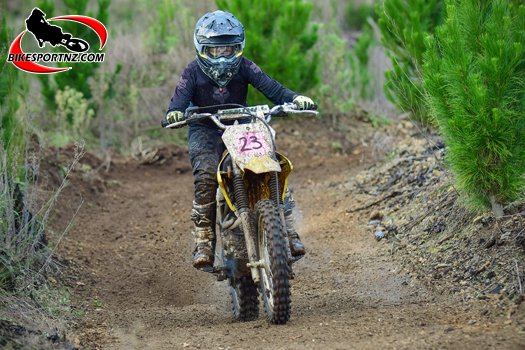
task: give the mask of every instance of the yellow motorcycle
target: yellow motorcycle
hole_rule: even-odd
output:
[[[220,237],[217,250],[222,256],[215,267],[202,270],[215,274],[218,280],[228,280],[235,319],[244,321],[257,318],[259,313],[259,286],[268,320],[276,324],[284,324],[289,320],[291,303],[290,280],[294,275],[292,263],[296,260],[291,254],[284,218],[283,205],[289,175],[293,168],[292,163],[283,155],[276,151],[275,142],[275,131],[271,126],[272,117],[299,114],[318,115],[317,111],[299,111],[293,102],[271,108],[266,105],[219,110],[216,114],[198,112],[198,106],[187,109],[185,120],[165,126],[169,128],[178,127],[207,119],[212,120],[223,132],[222,139],[227,149],[218,167],[217,174],[218,183],[216,223],[219,227]]]

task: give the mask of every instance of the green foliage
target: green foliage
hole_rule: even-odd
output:
[[[84,97],[82,93],[68,86],[63,90],[57,90],[55,98],[57,106],[56,115],[52,122],[50,134],[51,138],[51,144],[60,147],[66,144],[83,138],[88,130],[92,119],[95,113],[93,109],[88,107],[88,102]]]
[[[339,142],[332,142],[331,145],[334,150],[343,151],[344,149],[341,143]]]
[[[194,10],[188,5],[187,0],[140,0],[142,7],[148,10],[156,8],[156,11],[152,11],[147,21],[148,25],[148,29],[145,37],[145,43],[149,51],[154,54],[161,54],[172,53],[182,47],[193,46],[193,33],[196,21]],[[198,7],[198,4],[193,5]]]
[[[173,49],[178,40],[175,34],[177,32],[175,24],[175,15],[178,9],[178,4],[171,0],[162,0],[157,6],[157,15],[153,23],[149,26],[148,31],[149,36],[147,41],[151,44],[153,53],[163,53],[167,52],[171,49]]]
[[[92,96],[89,84],[88,79],[100,65],[99,63],[59,63],[58,66],[63,67],[72,67],[72,69],[58,74],[48,75],[39,75],[42,85],[42,93],[46,100],[46,104],[50,110],[54,112],[58,107],[55,100],[57,90],[63,89],[67,86],[74,86],[76,90],[81,92],[88,101]],[[98,10],[96,14],[87,11],[87,6],[90,0],[62,0],[64,7],[64,14],[85,15],[95,18],[104,24],[108,29],[109,9],[111,0],[97,0],[98,6]],[[64,32],[70,33],[74,36],[87,41],[90,45],[89,52],[100,52],[100,40],[97,35],[91,28],[79,23],[68,21],[61,21],[56,23],[61,26]],[[54,17],[54,5],[51,1],[45,0],[39,0],[38,6],[46,15],[46,19]],[[64,52],[63,48],[57,46],[53,51]]]
[[[455,173],[458,185],[468,196],[468,202],[476,208],[485,208],[506,203],[520,196],[525,186],[525,80],[525,7],[512,6],[509,0],[482,1],[478,0],[447,0],[447,17],[444,25],[436,29],[435,37],[428,37],[424,71],[424,82],[429,98],[428,103],[431,114],[443,135],[448,147],[448,164]]]
[[[217,8],[233,13],[243,24],[246,31],[246,44],[244,56],[255,62],[266,73],[287,87],[299,93],[306,93],[319,83],[319,54],[312,50],[318,39],[318,26],[310,22],[309,18],[313,5],[299,0],[263,0],[255,2],[248,0],[216,0]],[[261,94],[251,89],[248,102],[253,105],[267,101]]]
[[[370,47],[373,40],[372,36],[369,31],[364,31],[358,38],[354,46],[355,55],[359,61],[362,66],[367,66],[369,59],[368,50]]]
[[[320,108],[325,112],[335,112],[348,111],[355,103],[351,94],[352,88],[355,83],[355,59],[347,49],[346,45],[346,41],[336,34],[330,34],[325,37],[320,46],[322,51],[332,53],[322,57],[323,70],[324,76],[330,76],[332,79],[324,81],[313,97],[320,102]]]
[[[321,63],[323,74],[323,83],[313,96],[320,102],[324,114],[334,114],[348,112],[350,108],[363,99],[369,96],[370,92],[370,75],[368,67],[369,56],[368,52],[374,41],[372,36],[368,30],[365,30],[354,44],[353,50],[349,50],[347,46],[347,42],[342,36],[334,20],[330,27],[330,33],[325,35],[319,45],[319,51],[327,53],[321,57]]]
[[[373,37],[368,28],[362,33],[360,35],[354,46],[354,52],[357,59],[357,70],[354,74],[359,80],[358,88],[360,88],[360,97],[365,98],[370,96],[369,86],[370,80],[370,75],[368,67],[369,56],[368,52],[371,46],[374,42]]]
[[[423,63],[423,55],[426,48],[424,40],[429,33],[433,33],[435,27],[443,22],[443,0],[385,0],[383,4],[376,4],[376,10],[380,17],[378,23],[382,36],[382,43],[387,50],[392,62],[393,69],[385,72],[387,82],[384,87],[387,98],[404,111],[409,111],[423,122],[427,120],[427,113],[424,101],[420,70]]]
[[[6,45],[0,48],[0,60],[1,64],[0,69],[0,115],[1,121],[0,134],[0,139],[5,147],[9,150],[9,156],[11,160],[15,154],[19,154],[25,148],[24,123],[19,123],[24,106],[23,107],[24,98],[29,88],[29,84],[24,74],[12,64],[6,62],[8,53],[7,48],[7,43],[11,43],[14,37],[7,26],[6,19],[4,11],[0,11],[0,43],[6,43]]]
[[[367,26],[367,20],[370,16],[375,22],[379,18],[378,14],[374,10],[374,6],[365,2],[362,3],[356,6],[355,2],[351,0],[346,7],[345,12],[345,20],[350,29],[354,30],[358,30],[362,29]]]
[[[374,128],[378,128],[380,126],[384,126],[390,124],[391,122],[386,116],[382,115],[376,115],[372,114],[368,113],[370,114],[366,114],[367,119],[371,122]],[[390,157],[389,159],[392,157],[388,156]]]

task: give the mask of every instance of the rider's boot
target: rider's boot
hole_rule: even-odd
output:
[[[292,196],[290,191],[287,189],[285,193],[284,203],[284,217],[289,240],[290,247],[291,253],[293,257],[300,258],[305,255],[305,248],[299,237],[298,233],[295,229],[295,220],[292,215],[293,208],[295,207],[295,202]]]
[[[195,246],[193,264],[194,267],[199,269],[213,267],[216,241],[215,228],[216,202],[212,202],[204,205],[197,205],[194,200],[191,216],[192,221],[194,221],[195,228],[192,233],[195,242]]]

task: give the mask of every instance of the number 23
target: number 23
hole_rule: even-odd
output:
[[[263,146],[258,140],[256,136],[250,136],[250,140],[249,143],[246,137],[242,137],[239,139],[243,141],[243,145],[241,149],[242,152],[247,151],[253,150],[257,150],[263,147]],[[252,145],[252,148],[247,148],[245,147],[249,144],[251,147]],[[258,146],[257,147],[253,147],[253,143],[254,144],[258,144]]]

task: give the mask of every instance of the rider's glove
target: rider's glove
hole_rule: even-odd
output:
[[[293,102],[298,108],[300,110],[309,110],[314,109],[315,104],[312,99],[308,97],[300,95],[298,95],[294,97]]]
[[[179,111],[170,111],[161,122],[162,127],[166,127],[168,125],[178,122],[182,121],[185,119],[183,113]],[[180,128],[183,126],[180,126],[176,128]]]

